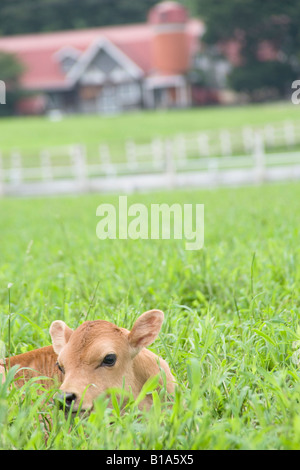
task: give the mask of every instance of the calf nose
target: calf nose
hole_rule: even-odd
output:
[[[74,393],[65,392],[65,393],[58,394],[55,396],[55,400],[58,404],[61,410],[62,409],[65,407],[68,411],[71,407],[73,402],[75,402],[77,395]]]

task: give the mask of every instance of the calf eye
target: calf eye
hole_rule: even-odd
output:
[[[114,354],[110,354],[106,355],[102,362],[101,366],[106,366],[110,367],[114,365],[116,361],[116,355]]]
[[[56,365],[60,371],[64,374],[65,372],[63,367],[57,362],[56,361]]]

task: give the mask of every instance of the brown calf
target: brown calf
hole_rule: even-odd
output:
[[[174,389],[174,379],[166,362],[145,348],[155,340],[161,328],[164,316],[160,310],[152,310],[142,314],[136,321],[131,331],[124,329],[104,320],[86,321],[74,331],[67,326],[63,321],[58,320],[51,323],[50,332],[52,340],[52,345],[7,359],[6,366],[11,367],[17,364],[21,367],[29,367],[38,372],[19,370],[17,374],[19,382],[30,377],[42,375],[57,379],[60,384],[61,396],[67,407],[73,407],[73,411],[77,410],[80,403],[82,410],[92,409],[94,399],[106,390],[113,387],[122,388],[123,382],[126,390],[131,389],[134,397],[136,398],[147,380],[163,371],[166,377],[166,387],[168,393],[172,393]],[[152,401],[151,397],[147,396],[139,406],[149,407]],[[159,382],[163,383],[162,375]]]

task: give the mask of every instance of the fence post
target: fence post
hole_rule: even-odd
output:
[[[244,127],[242,132],[243,134],[243,144],[245,152],[248,153],[252,151],[253,147],[253,131],[251,127]]]
[[[266,144],[270,147],[274,146],[275,142],[275,138],[274,127],[271,125],[266,125],[265,128],[265,132]]]
[[[175,182],[176,170],[174,165],[174,161],[173,148],[172,141],[169,139],[165,141],[165,161],[166,175],[167,185],[169,189],[171,189],[175,187]]]
[[[50,154],[48,150],[43,150],[42,152],[41,150],[40,157],[41,162],[42,176],[43,180],[48,180],[52,179],[53,175],[52,174],[51,162],[51,158]]]
[[[295,143],[295,130],[294,123],[291,121],[286,121],[284,127],[285,136],[286,144],[289,146],[293,146]]]
[[[137,166],[136,155],[136,147],[135,142],[134,142],[130,140],[126,142],[126,151],[127,163],[130,170],[135,170]]]
[[[87,184],[86,159],[85,150],[83,146],[79,144],[77,145],[73,145],[71,148],[71,153],[74,171],[74,174],[79,186],[82,190],[86,189]]]
[[[230,132],[226,130],[222,130],[220,133],[220,135],[221,151],[223,156],[228,156],[232,154],[231,137]]]
[[[10,180],[11,180],[13,184],[17,185],[17,184],[21,183],[22,179],[22,171],[21,154],[17,151],[16,150],[12,152],[11,157],[11,161]]]
[[[161,139],[157,138],[153,140],[152,141],[151,145],[152,149],[152,153],[153,163],[154,168],[158,169],[162,167],[163,163],[163,147]]]
[[[264,144],[262,136],[260,133],[256,132],[254,136],[253,157],[254,161],[254,165],[255,179],[257,183],[262,183],[265,177],[265,157]]]
[[[210,155],[209,140],[208,135],[203,133],[200,133],[198,136],[199,155],[199,156],[203,156],[207,157]]]
[[[186,147],[186,143],[185,136],[181,134],[176,137],[177,158],[178,164],[182,167],[184,167],[186,163],[187,151]]]
[[[111,162],[110,151],[108,145],[104,144],[101,144],[99,150],[100,151],[101,165],[103,169],[104,172],[107,176],[114,173],[114,169],[112,164]]]

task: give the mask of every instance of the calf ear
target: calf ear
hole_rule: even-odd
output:
[[[63,348],[69,340],[70,337],[73,332],[73,330],[66,325],[63,321],[57,320],[52,323],[49,330],[52,341],[53,348],[56,354],[59,354]]]
[[[138,318],[134,324],[132,329],[128,336],[129,345],[133,348],[135,356],[143,347],[149,346],[157,337],[160,331],[163,322],[164,316],[163,312],[159,310],[151,310],[144,313]]]

